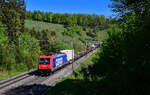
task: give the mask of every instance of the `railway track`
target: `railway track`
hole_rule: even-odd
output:
[[[40,76],[36,74],[38,74],[36,70],[31,71],[27,73],[22,74],[10,79],[2,81],[0,81],[0,95],[14,95],[18,94],[19,91],[20,93],[19,95],[41,95],[41,93],[43,93],[47,90],[52,86],[53,86],[54,83],[62,78],[62,77],[67,76],[72,73],[72,64],[69,64],[67,65],[62,68],[57,70],[52,74],[47,76],[48,75],[44,76]],[[87,57],[88,56],[94,52],[93,50],[92,52],[91,52],[75,61],[73,64],[74,64],[74,69],[78,68],[80,65],[79,63],[83,62]],[[35,92],[39,92],[40,93],[29,94],[28,92],[32,92],[33,93],[36,87],[37,90],[37,86],[42,87],[38,89],[42,89],[41,88],[43,89]],[[30,88],[32,91],[26,91],[30,89],[25,89],[27,88],[26,87],[30,86],[28,87],[33,86]],[[6,90],[1,93],[1,90],[5,89],[4,90]],[[17,86],[16,84],[19,83],[19,82],[21,83]],[[26,93],[21,94],[21,92],[26,92]],[[15,87],[11,86],[12,85],[16,85]],[[5,88],[9,87],[11,88],[7,89]],[[22,87],[22,89],[18,88],[18,87]],[[8,90],[10,89],[14,89],[12,90]],[[11,93],[7,93],[10,91]],[[44,87],[41,86],[45,85],[44,86]],[[15,93],[12,93],[13,91]],[[35,88],[33,87],[36,86]],[[18,90],[20,89],[20,91]],[[96,50],[95,51],[96,53]]]
[[[18,82],[19,81],[20,81],[29,77],[31,76],[28,74],[36,71],[35,69],[33,70],[32,70],[28,72],[26,72],[22,74],[16,76],[5,80],[0,81],[0,90],[8,86]]]
[[[28,75],[24,75],[19,77],[18,77],[12,80],[8,81],[5,82],[0,84],[0,89],[1,89],[15,83],[24,79],[30,76]]]

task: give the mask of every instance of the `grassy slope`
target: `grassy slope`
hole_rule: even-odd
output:
[[[38,21],[26,20],[25,21],[25,27],[29,29],[33,29],[33,28],[37,31],[47,30],[45,29],[52,31],[56,31],[57,35],[57,38],[62,39],[63,39],[62,34],[61,34],[64,30],[64,25],[59,24],[55,24],[43,22]]]
[[[66,36],[65,37],[62,35],[62,31],[63,32],[65,28],[64,29],[64,25],[59,24],[55,24],[43,22],[38,21],[26,20],[25,21],[25,27],[29,29],[33,29],[34,28],[36,30],[41,31],[47,29],[51,31],[56,31],[58,38],[59,39],[71,40],[71,38]],[[98,34],[98,40],[103,40],[105,36],[106,33],[105,30],[103,31],[99,31]],[[87,31],[82,31],[82,35],[76,35],[76,38],[82,37],[85,38],[90,38],[90,37],[86,35],[86,32],[90,31],[89,30],[88,28]]]
[[[40,31],[48,29],[48,30],[52,31],[56,31],[57,38],[55,38],[59,41],[66,40],[64,41],[67,41],[62,43],[66,44],[69,48],[66,49],[71,49],[71,45],[72,39],[71,37],[62,35],[62,31],[63,32],[65,28],[64,29],[64,25],[59,24],[55,24],[43,22],[38,21],[26,20],[25,19],[26,24],[25,22],[25,27],[29,29],[33,29],[34,28],[36,30]],[[78,51],[83,51],[81,50],[85,49],[85,43],[82,43],[80,40],[80,38],[87,39],[92,39],[88,36],[87,36],[86,32],[90,31],[89,30],[88,28],[86,31],[82,31],[81,35],[77,34],[75,34],[74,38],[75,50],[76,54]],[[104,36],[104,32],[99,32],[98,35],[99,40],[101,40],[105,37],[102,36]]]
[[[84,70],[83,69],[90,65],[94,64],[93,61],[94,58],[98,56],[95,54],[92,55],[92,56],[87,59],[87,60],[83,62],[79,68],[75,70],[75,74],[74,72],[73,74],[69,76],[64,78],[59,82],[49,91],[44,95],[83,95],[90,94],[89,92],[89,91],[92,92],[92,91],[91,87],[93,87],[93,84],[97,83],[95,82],[91,82],[93,81],[86,83],[87,82],[83,79],[85,79],[85,77],[83,73],[80,73]],[[93,95],[92,93],[91,94]]]
[[[43,22],[35,21],[29,20],[25,20],[25,27],[29,28],[30,29],[36,28],[34,29],[40,31],[46,29],[60,32],[63,32],[64,28],[64,26],[60,24],[55,24]]]

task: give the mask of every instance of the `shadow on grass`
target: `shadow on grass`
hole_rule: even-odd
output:
[[[2,94],[6,95],[42,95],[45,91],[46,90],[52,87],[44,85],[36,84],[32,84],[34,85],[29,85],[21,86],[14,88],[11,89],[6,91],[6,92]]]
[[[69,79],[65,80],[59,83],[46,94],[47,95],[116,95],[117,91],[117,89],[110,85],[100,81],[92,81],[73,79]]]

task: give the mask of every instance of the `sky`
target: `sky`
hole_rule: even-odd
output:
[[[110,8],[108,8],[108,5],[112,4],[110,0],[25,0],[26,4],[27,10],[34,11],[34,10],[38,10],[46,12],[61,13],[79,13],[92,14],[105,15],[106,17],[111,16],[112,16],[113,13],[112,12]]]

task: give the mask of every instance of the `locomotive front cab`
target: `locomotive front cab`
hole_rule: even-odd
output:
[[[53,56],[40,56],[38,66],[38,70],[41,72],[48,72],[46,71],[51,72],[52,72],[52,66],[53,60]]]

